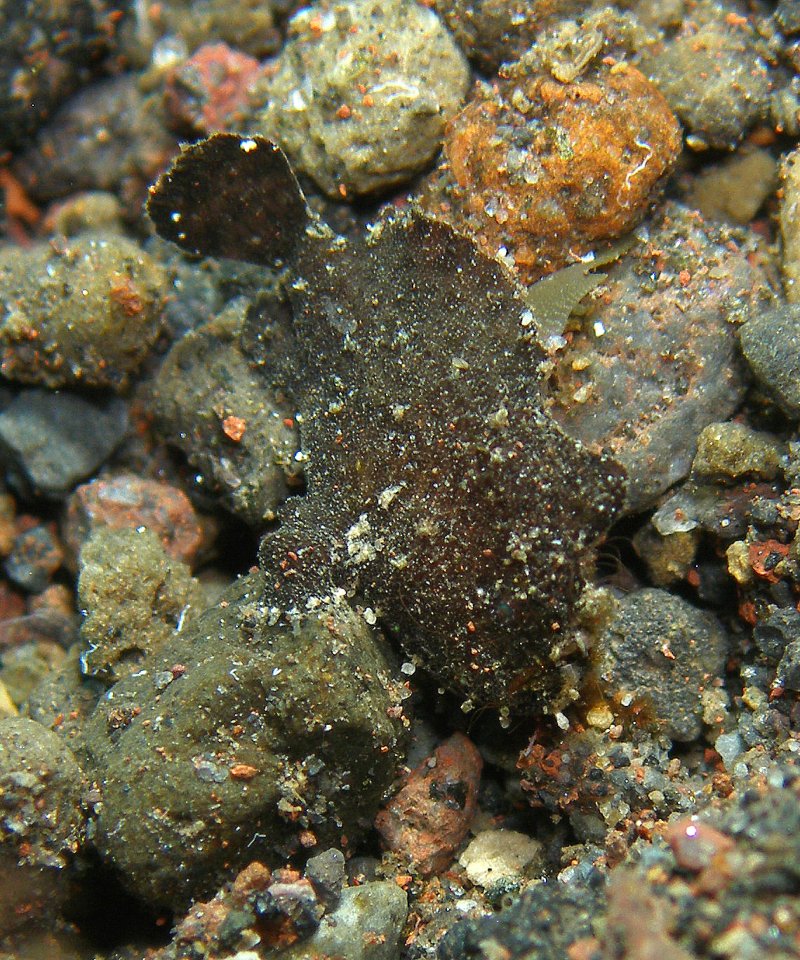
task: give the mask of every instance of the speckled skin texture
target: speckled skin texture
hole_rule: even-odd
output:
[[[364,242],[348,245],[302,215],[300,195],[286,164],[268,142],[219,136],[185,152],[153,194],[149,209],[163,235],[197,251],[268,258],[272,247],[291,263],[293,279],[286,285],[292,320],[272,330],[274,376],[302,413],[301,440],[307,463],[308,495],[286,503],[278,530],[264,538],[261,550],[268,600],[281,618],[293,621],[342,590],[370,622],[375,618],[448,684],[475,701],[518,710],[552,706],[575,678],[564,661],[577,642],[579,600],[593,561],[593,546],[611,522],[621,502],[622,468],[570,439],[542,409],[539,388],[541,352],[534,335],[535,319],[504,269],[445,226],[415,214],[382,221]],[[274,207],[294,212],[294,220],[268,216]],[[241,211],[255,201],[252,223]]]

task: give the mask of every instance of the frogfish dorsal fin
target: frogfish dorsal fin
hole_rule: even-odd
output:
[[[302,192],[282,150],[266,138],[222,133],[183,148],[170,169],[151,188],[146,208],[159,234],[192,254],[237,259],[268,266],[291,259],[303,235],[310,217]]]

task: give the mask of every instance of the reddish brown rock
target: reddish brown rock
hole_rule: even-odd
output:
[[[596,248],[599,242],[621,236],[642,221],[657,187],[674,166],[681,148],[680,128],[662,95],[638,70],[624,63],[608,64],[605,60],[571,81],[563,83],[525,58],[502,68],[496,85],[479,85],[471,102],[447,125],[444,144],[445,161],[435,173],[420,199],[424,208],[475,239],[484,252],[507,260],[528,283]]]
[[[204,134],[241,128],[248,106],[248,89],[262,71],[258,60],[231,48],[225,43],[204,44],[187,60],[172,71],[167,80],[164,93],[165,108],[172,122],[179,128]]]
[[[144,526],[155,532],[169,557],[191,564],[195,559],[204,542],[204,530],[187,496],[179,489],[131,474],[124,473],[109,477],[96,479],[77,488],[69,501],[63,534],[66,545],[76,557],[82,545],[95,529],[104,526],[114,529],[134,528]]]
[[[377,816],[375,824],[383,840],[384,846],[406,860],[412,869],[424,876],[444,870],[450,863],[456,850],[466,837],[475,814],[482,764],[479,752],[467,737],[457,732],[435,750],[434,754],[409,773],[406,783]]]

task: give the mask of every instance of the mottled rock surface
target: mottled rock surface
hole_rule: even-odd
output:
[[[100,784],[103,802],[97,818],[97,846],[103,856],[117,867],[129,888],[150,903],[184,905],[191,899],[213,891],[232,869],[255,858],[275,864],[302,847],[300,842],[338,844],[344,835],[353,838],[369,824],[395,771],[400,709],[382,653],[364,623],[342,608],[324,604],[295,629],[275,625],[274,613],[261,602],[263,583],[257,574],[237,582],[217,605],[198,617],[189,631],[166,645],[137,674],[117,683],[99,703],[85,730],[88,771]]]
[[[347,0],[335,3],[325,0],[300,10],[290,22],[288,41],[277,60],[275,75],[265,84],[266,104],[252,129],[278,141],[299,171],[311,177],[324,192],[333,197],[379,193],[409,180],[433,158],[440,146],[445,122],[457,111],[468,84],[468,64],[435,12],[410,0]]]
[[[25,249],[10,247],[0,251],[0,284],[4,292],[0,313],[0,372],[9,379],[55,388],[78,385],[123,389],[146,356],[158,335],[166,280],[162,269],[135,242],[121,237],[84,235],[54,246],[47,244]]]
[[[673,740],[692,741],[702,730],[702,691],[722,674],[727,652],[727,641],[721,626],[712,615],[663,590],[643,589],[624,597],[612,623],[600,639],[594,654],[599,678],[607,696],[625,707],[645,700],[654,726]]]

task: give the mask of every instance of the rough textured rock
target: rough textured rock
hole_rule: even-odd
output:
[[[0,719],[0,865],[5,879],[0,886],[0,934],[31,920],[47,922],[67,893],[64,869],[85,838],[85,816],[81,798],[87,785],[79,766],[70,751],[56,734],[32,720],[25,718]]]
[[[145,528],[114,530],[101,527],[81,549],[78,601],[83,617],[79,635],[87,648],[81,658],[82,670],[89,676],[114,682],[140,669],[146,659],[154,654],[198,613],[202,603],[202,594],[187,565],[168,556],[155,533]]]
[[[104,858],[117,867],[127,885],[149,903],[181,905],[218,887],[219,882],[253,858],[278,864],[303,843],[338,844],[368,826],[394,774],[401,709],[379,648],[365,625],[341,606],[323,605],[294,630],[275,624],[273,612],[261,604],[263,584],[258,574],[238,581],[217,605],[196,619],[192,629],[169,644],[136,675],[117,683],[100,702],[85,729],[89,773],[99,781],[103,803],[97,818],[97,846]]]
[[[552,413],[566,431],[588,443],[600,444],[612,450],[628,471],[627,504],[631,511],[644,509],[690,470],[698,434],[707,424],[727,418],[741,402],[746,384],[744,366],[739,357],[735,323],[746,321],[770,304],[772,295],[767,276],[753,256],[752,236],[707,224],[694,212],[669,203],[636,245],[609,270],[606,285],[583,316],[568,323],[568,337],[552,340],[555,366],[550,382],[553,398]]]
[[[186,494],[178,488],[126,472],[109,473],[77,488],[68,501],[62,531],[65,544],[76,559],[84,542],[101,528],[120,529],[148,528],[157,536],[166,553],[171,557],[192,565],[205,541],[203,526]]]
[[[693,472],[696,476],[735,479],[748,476],[758,479],[774,480],[780,471],[784,447],[775,437],[753,429],[744,424],[733,422],[711,423],[701,431],[697,441],[697,450],[692,466]]]
[[[445,132],[444,159],[419,196],[423,209],[472,237],[485,253],[505,260],[527,284],[633,229],[644,217],[658,189],[675,164],[681,147],[679,126],[662,95],[636,68],[626,65],[610,66],[599,56],[575,76],[554,77],[535,49],[518,62],[504,65],[496,82],[479,84],[469,104],[450,121]]]
[[[281,954],[287,960],[326,960],[331,957],[345,956],[349,960],[395,960],[399,955],[402,934],[408,910],[407,895],[394,881],[373,881],[358,886],[345,888],[338,907],[322,919],[319,929],[307,942],[293,947]]]
[[[386,848],[397,854],[403,863],[423,877],[445,870],[461,843],[465,840],[477,810],[477,799],[483,760],[475,747],[463,734],[455,734],[410,772],[400,790],[379,813],[375,824]]]
[[[608,630],[602,635],[594,652],[598,675],[607,697],[618,705],[627,707],[645,701],[654,727],[675,741],[692,741],[702,730],[703,704],[700,694],[715,678],[721,677],[727,652],[727,642],[721,627],[713,616],[662,590],[644,589],[626,596]]]
[[[757,313],[741,328],[740,335],[742,351],[759,384],[782,408],[792,419],[800,419],[800,303],[791,303]]]
[[[300,171],[308,175],[331,197],[377,193],[406,182],[432,159],[440,147],[444,124],[458,108],[468,85],[468,68],[465,60],[435,12],[410,0],[347,0],[335,3],[327,0],[302,9],[290,22],[288,42],[277,59],[275,74],[266,85],[267,102],[252,130],[276,139]]]
[[[12,247],[0,251],[0,285],[4,291],[0,314],[0,371],[10,379],[54,388],[77,385],[123,389],[148,353],[159,332],[162,300],[167,288],[164,272],[135,242],[121,237],[82,235],[71,240],[24,249]]]
[[[153,406],[159,431],[166,441],[181,449],[201,476],[207,491],[217,493],[226,507],[259,530],[275,517],[279,504],[287,497],[290,485],[299,486],[303,459],[296,457],[299,441],[292,408],[243,352],[240,339],[248,305],[240,301],[197,330],[189,332],[175,344],[162,365],[153,387]]]
[[[756,26],[748,18],[740,15],[734,5],[710,0],[702,0],[677,36],[664,43],[663,48],[644,59],[643,68],[662,92],[689,133],[688,144],[698,149],[710,147],[733,148],[751,126],[769,113],[769,97],[773,83],[770,67],[760,46]]]

